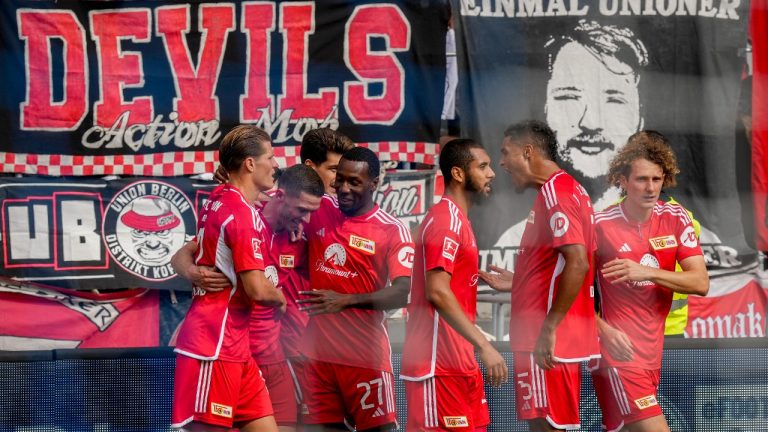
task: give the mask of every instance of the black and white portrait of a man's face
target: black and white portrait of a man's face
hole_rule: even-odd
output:
[[[558,141],[558,159],[562,167],[577,178],[589,191],[593,200],[599,200],[608,187],[605,178],[611,160],[631,135],[644,127],[639,89],[641,69],[648,63],[648,56],[644,45],[629,29],[616,26],[604,26],[596,22],[583,20],[568,32],[550,37],[545,46],[548,57],[549,78],[547,83],[545,109],[546,121],[556,133]]]

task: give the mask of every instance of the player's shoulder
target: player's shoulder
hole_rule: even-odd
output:
[[[425,221],[432,220],[429,224],[429,229],[448,230],[458,234],[459,234],[464,224],[461,209],[451,200],[446,197],[442,197],[429,211]]]
[[[659,200],[654,206],[653,212],[664,220],[667,220],[677,222],[684,224],[692,224],[690,214],[683,206],[676,202],[663,201]]]
[[[375,210],[368,216],[367,221],[371,223],[374,230],[379,230],[381,236],[393,238],[395,240],[399,239],[402,242],[412,242],[410,231],[404,223],[377,206]]]
[[[567,205],[571,204],[580,207],[589,202],[591,207],[591,200],[587,191],[575,178],[563,170],[560,170],[554,174],[541,186],[541,192],[548,209],[557,205]]]
[[[597,211],[594,213],[595,217],[595,224],[605,223],[609,221],[619,221],[625,219],[621,208],[620,203],[615,203],[600,211]]]

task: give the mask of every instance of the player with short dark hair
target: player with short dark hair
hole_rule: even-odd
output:
[[[440,167],[445,179],[445,195],[426,214],[418,234],[405,342],[402,355],[401,378],[405,380],[408,409],[408,423],[406,429],[420,431],[453,430],[477,431],[491,423],[483,387],[483,377],[474,355],[475,347],[486,368],[490,384],[497,386],[506,381],[508,374],[506,362],[474,324],[476,316],[478,269],[478,250],[474,234],[467,214],[473,203],[489,196],[494,173],[490,166],[490,158],[482,146],[471,139],[450,140],[440,151]]]
[[[322,181],[316,172],[306,165],[296,165],[283,171],[278,188],[270,194],[270,200],[258,209],[265,226],[265,275],[285,295],[287,302],[285,311],[279,314],[274,309],[255,305],[250,319],[250,351],[260,368],[270,394],[275,419],[281,431],[295,430],[298,421],[297,394],[300,390],[297,380],[297,375],[287,358],[290,354],[283,343],[286,331],[281,324],[294,325],[294,320],[303,323],[297,331],[301,335],[306,324],[305,313],[299,311],[296,303],[299,291],[305,289],[308,276],[306,256],[306,241],[303,237],[291,239],[300,224],[308,222],[313,211],[317,210],[324,192]],[[193,251],[188,244],[183,251],[174,257],[174,267],[181,276],[192,279],[198,270],[193,261]],[[214,292],[220,289],[210,284],[210,280],[202,280],[205,290]]]
[[[675,186],[675,177],[679,172],[675,157],[666,138],[656,131],[642,131],[634,134],[611,162],[608,177],[611,184],[620,188],[625,199],[595,214],[598,249],[596,255],[599,283],[601,316],[598,320],[602,358],[592,374],[603,417],[604,428],[610,431],[655,432],[669,430],[657,398],[663,348],[665,319],[672,303],[673,293],[707,295],[709,280],[703,255],[689,214],[682,206],[659,200],[662,188]],[[683,271],[675,272],[677,262]]]
[[[258,194],[271,188],[276,166],[269,136],[253,126],[236,127],[224,138],[220,150],[220,159],[231,169],[229,182],[212,193],[205,205],[198,223],[196,265],[218,268],[227,277],[229,285],[216,293],[194,289],[192,304],[180,329],[175,350],[177,357],[175,374],[172,426],[189,430],[229,430],[233,425],[243,431],[277,431],[269,396],[258,366],[251,356],[248,342],[251,305],[255,302],[265,307],[278,308],[285,305],[285,297],[265,276],[266,226],[251,204]]]
[[[521,244],[521,252],[515,263],[515,276],[505,270],[499,275],[479,272],[494,289],[511,290],[510,341],[515,358],[516,406],[519,419],[526,420],[532,432],[579,428],[580,368],[579,363],[599,356],[594,310],[593,266],[592,257],[595,247],[593,216],[590,198],[582,186],[558,166],[552,157],[551,145],[554,132],[543,122],[529,121],[511,126],[503,141],[501,166],[510,174],[517,189],[535,188],[539,192],[527,221]]]
[[[359,431],[375,431],[392,430],[396,427],[396,418],[390,342],[385,327],[384,310],[406,306],[409,289],[414,250],[409,231],[400,221],[380,209],[372,199],[379,182],[379,160],[371,150],[357,147],[344,153],[340,159],[334,183],[337,197],[325,196],[320,208],[305,227],[309,245],[310,283],[312,290],[301,293],[307,297],[299,301],[311,316],[305,333],[303,350],[308,360],[305,366],[305,402],[307,410],[304,420],[310,430],[348,430],[345,422]]]

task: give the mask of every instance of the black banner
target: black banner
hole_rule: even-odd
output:
[[[558,163],[587,188],[598,210],[616,201],[620,194],[604,180],[609,162],[631,134],[642,129],[656,129],[670,138],[681,168],[677,188],[665,191],[693,212],[702,225],[701,241],[711,277],[733,275],[727,286],[741,288],[753,277],[745,273],[755,267],[755,253],[745,244],[737,188],[734,136],[743,67],[749,4],[745,1],[708,2],[704,1],[579,0],[481,1],[462,0],[453,3],[458,25],[461,116],[464,133],[481,139],[493,158],[498,155],[505,127],[529,117],[547,121],[557,134],[559,144]],[[516,195],[506,174],[498,167],[494,201],[475,210],[482,267],[493,264],[511,269],[534,194]]]
[[[444,85],[446,10],[444,2],[350,2],[339,0],[316,2],[262,2],[134,1],[127,3],[65,0],[61,1],[10,0],[0,6],[0,160],[0,172],[59,175],[131,174],[136,175],[184,175],[212,171],[219,139],[235,124],[254,123],[271,133],[279,156],[291,164],[297,160],[296,144],[307,130],[323,126],[339,129],[356,142],[420,163],[435,154]]]

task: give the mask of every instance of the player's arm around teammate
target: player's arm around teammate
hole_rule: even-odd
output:
[[[345,294],[330,290],[319,289],[310,291],[303,291],[299,293],[305,297],[298,302],[305,305],[300,309],[312,315],[331,313],[337,313],[349,308],[380,310],[394,309],[406,306],[410,287],[410,277],[398,277],[385,288],[371,293],[351,294]]]

